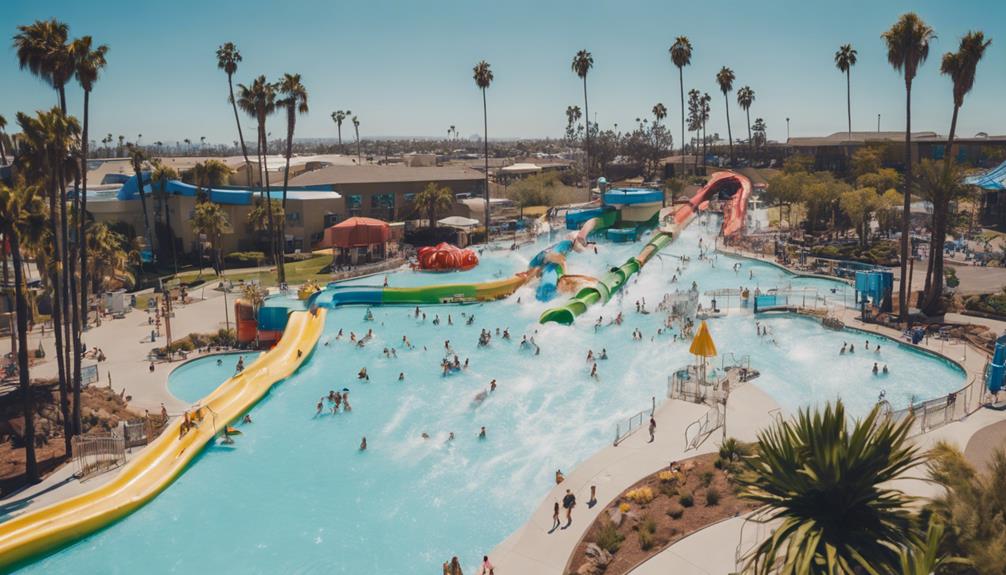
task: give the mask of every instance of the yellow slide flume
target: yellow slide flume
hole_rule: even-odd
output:
[[[52,505],[19,516],[0,524],[0,569],[5,569],[25,559],[81,538],[129,514],[152,499],[179,476],[190,461],[230,423],[239,418],[278,382],[292,375],[309,355],[320,337],[324,325],[325,309],[318,309],[316,315],[306,312],[292,312],[281,340],[273,349],[263,354],[241,373],[227,380],[199,403],[203,417],[199,425],[180,437],[181,418],[176,419],[162,434],[123,467],[112,481],[93,490]]]

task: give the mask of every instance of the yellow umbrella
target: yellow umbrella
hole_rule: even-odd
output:
[[[717,351],[706,323],[703,319],[690,347],[690,353],[703,359],[699,362],[701,383],[706,384],[706,358],[716,356]]]
[[[690,353],[694,355],[705,357],[712,357],[717,355],[717,351],[714,343],[705,321],[703,320],[701,323],[690,347]]]

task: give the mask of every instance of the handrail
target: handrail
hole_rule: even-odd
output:
[[[685,431],[685,451],[696,449],[717,429],[723,425],[723,418],[720,412],[719,405],[712,405],[705,415],[690,424]],[[698,433],[689,440],[688,433],[697,423],[699,427]],[[710,420],[712,414],[716,415],[714,419]]]
[[[652,404],[649,410],[642,410],[634,414],[627,419],[624,434],[622,431],[622,422],[616,423],[616,435],[613,445],[616,446],[641,428],[644,420],[647,414],[651,417],[655,414],[655,395],[651,397]]]

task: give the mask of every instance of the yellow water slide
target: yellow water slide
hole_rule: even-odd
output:
[[[281,340],[273,349],[263,354],[242,372],[226,381],[188,412],[191,418],[200,419],[185,434],[181,432],[185,418],[178,418],[156,439],[123,467],[112,481],[93,490],[52,505],[28,512],[0,524],[0,570],[4,570],[23,560],[66,544],[94,532],[129,514],[149,501],[174,481],[196,455],[231,423],[238,419],[277,383],[292,375],[307,358],[322,334],[326,310],[318,309],[316,314],[305,312],[292,312]]]

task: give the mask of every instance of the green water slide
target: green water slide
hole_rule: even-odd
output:
[[[644,247],[639,256],[630,257],[622,266],[613,268],[597,281],[596,285],[583,288],[564,305],[546,310],[540,317],[540,323],[556,322],[565,325],[569,325],[573,323],[576,317],[582,314],[591,306],[599,302],[605,303],[624,286],[626,282],[633,274],[637,273],[654,254],[669,244],[673,239],[670,234],[660,232]]]

